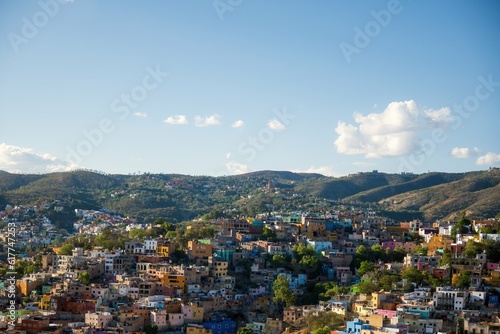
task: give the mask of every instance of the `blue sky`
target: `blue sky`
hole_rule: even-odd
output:
[[[500,3],[493,1],[315,1],[214,0],[204,1],[156,1],[40,0],[40,1],[0,1],[0,170],[36,173],[87,168],[113,173],[156,172],[201,175],[225,175],[266,169],[317,172],[334,176],[375,169],[385,172],[470,171],[500,166],[500,71],[498,33],[500,29]]]

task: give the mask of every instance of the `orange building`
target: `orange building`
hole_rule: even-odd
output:
[[[212,255],[213,249],[213,247],[209,240],[193,240],[188,242],[188,254],[190,258],[199,259],[207,258]]]
[[[22,279],[17,281],[16,284],[18,290],[22,295],[27,296],[37,287],[43,285],[42,281],[27,279],[28,278],[24,278]]]
[[[185,278],[183,274],[181,274],[173,272],[168,272],[170,273],[166,273],[161,277],[162,285],[165,286],[170,286],[181,289],[184,293],[186,290]]]
[[[444,250],[446,249],[450,250],[451,249],[451,245],[453,241],[450,237],[439,235],[433,235],[427,244],[428,251],[430,255],[436,254],[439,248]]]
[[[30,317],[26,319],[22,319],[21,326],[21,330],[26,331],[26,333],[31,334],[37,334],[44,331],[49,329],[49,318],[47,317]]]
[[[156,249],[156,253],[160,256],[170,257],[171,255],[176,249],[175,245],[171,243],[163,243],[165,244],[161,244],[157,245]]]

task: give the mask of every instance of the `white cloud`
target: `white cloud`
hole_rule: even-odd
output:
[[[272,119],[268,121],[267,125],[269,129],[276,131],[280,131],[285,129],[285,125],[278,120],[276,119]]]
[[[407,154],[415,148],[415,142],[418,125],[419,109],[414,101],[392,102],[382,113],[372,113],[365,116],[358,113],[354,113],[353,117],[358,126],[347,124],[343,122],[339,122],[335,130],[338,136],[334,143],[338,152],[344,154],[365,154],[367,158],[381,157],[386,156],[395,156]]]
[[[133,116],[138,117],[147,118],[147,116],[148,116],[146,112],[135,112],[134,111]]]
[[[453,122],[453,118],[451,109],[447,107],[443,107],[443,108],[437,110],[429,109],[424,110],[424,116],[429,124],[433,127],[445,125],[445,124]]]
[[[231,127],[234,128],[242,128],[244,125],[245,124],[243,120],[236,120],[236,121],[232,123]]]
[[[216,114],[214,114],[214,115],[202,117],[198,115],[196,116],[195,117],[195,126],[198,127],[204,127],[208,126],[219,125],[220,123],[220,119],[219,121],[220,116]]]
[[[188,121],[186,116],[184,115],[173,115],[175,116],[170,116],[166,118],[163,122],[168,124],[175,125],[183,125],[188,124]]]
[[[77,166],[57,158],[48,154],[35,153],[31,148],[26,148],[0,143],[0,170],[4,170],[8,172],[17,173],[43,173],[67,171],[77,168]]]
[[[321,174],[327,176],[340,176],[340,174],[334,171],[332,167],[328,166],[320,166],[318,167],[312,166],[305,170],[306,171],[302,170],[301,171],[297,170],[293,171],[296,173],[314,173]]]
[[[458,158],[469,158],[477,156],[479,153],[479,149],[476,147],[472,149],[468,148],[462,148],[456,147],[452,149],[451,154],[453,157]]]
[[[226,170],[231,174],[241,174],[248,173],[249,171],[249,169],[247,165],[239,163],[235,161],[230,161],[225,164],[226,166]]]
[[[477,158],[476,163],[476,165],[499,165],[500,163],[500,154],[497,154],[492,152],[488,152],[488,153]]]
[[[226,159],[229,159],[231,156],[231,152],[228,152],[226,155]]]

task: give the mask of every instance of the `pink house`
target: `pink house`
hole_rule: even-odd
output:
[[[392,252],[396,247],[397,243],[394,241],[383,241],[381,244],[382,248],[387,249],[385,248],[389,248]]]
[[[416,246],[415,242],[411,241],[412,242],[403,242],[405,243],[398,242],[396,243],[396,247],[400,246],[401,247],[406,251],[409,252],[413,251],[416,247]]]
[[[487,269],[490,270],[495,270],[499,268],[500,267],[499,263],[487,263]]]
[[[178,327],[183,325],[184,323],[185,314],[181,313],[168,313],[168,321],[172,327]]]
[[[397,311],[393,310],[376,309],[375,312],[375,314],[379,314],[384,316],[385,318],[390,319],[396,316],[397,315]]]

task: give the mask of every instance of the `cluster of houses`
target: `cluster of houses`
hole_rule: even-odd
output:
[[[7,223],[14,223],[16,226],[16,243],[19,248],[24,248],[29,245],[35,247],[45,245],[49,245],[58,237],[63,237],[63,235],[41,211],[51,207],[51,203],[45,203],[42,207],[16,206],[7,205],[4,210],[0,211],[0,221]],[[0,236],[4,241],[8,236],[7,227],[0,231]],[[53,204],[53,210],[60,210],[64,203],[58,202]]]
[[[339,334],[422,333],[429,334],[461,331],[466,334],[500,334],[500,321],[498,313],[500,290],[500,264],[489,261],[484,252],[471,259],[464,259],[462,253],[468,241],[484,239],[500,240],[500,236],[493,234],[459,234],[455,241],[450,237],[451,227],[450,223],[396,222],[378,217],[373,210],[354,211],[337,211],[315,213],[266,214],[253,218],[217,219],[210,222],[217,232],[213,238],[188,241],[183,262],[173,261],[173,255],[179,248],[175,241],[161,237],[127,241],[123,249],[108,250],[96,247],[90,250],[74,248],[71,255],[58,254],[58,249],[42,254],[42,270],[16,280],[18,308],[22,310],[14,327],[8,325],[8,316],[0,316],[0,331],[8,333],[147,333],[153,328],[159,332],[179,332],[191,334],[215,334],[234,333],[244,327],[256,334],[277,334],[293,330],[294,323],[309,314],[332,312],[344,318],[346,326]],[[378,245],[387,250],[403,250],[408,253],[402,263],[376,263],[395,272],[412,267],[439,278],[450,279],[454,272],[467,271],[471,273],[470,287],[461,289],[450,286],[432,287],[414,285],[412,293],[399,289],[362,294],[355,289],[360,280],[351,264],[360,245],[370,246]],[[312,305],[291,306],[281,310],[273,301],[273,283],[279,275],[288,278],[290,290],[302,299],[308,283],[332,281],[342,286],[352,287],[351,293]],[[292,255],[294,245],[300,242],[309,245],[315,250],[322,264],[319,276],[313,277],[270,265],[275,254]],[[130,229],[147,227],[103,211],[78,210],[79,220],[75,225],[78,231],[96,235],[104,227]],[[450,252],[453,264],[445,266],[438,265],[445,249]],[[275,237],[264,241],[262,235],[267,228],[273,230]],[[0,293],[0,305],[8,305],[7,293],[3,289]],[[415,247],[427,246],[427,254],[415,253]],[[492,221],[476,221],[476,230]],[[411,234],[419,235],[422,242],[408,239]]]

